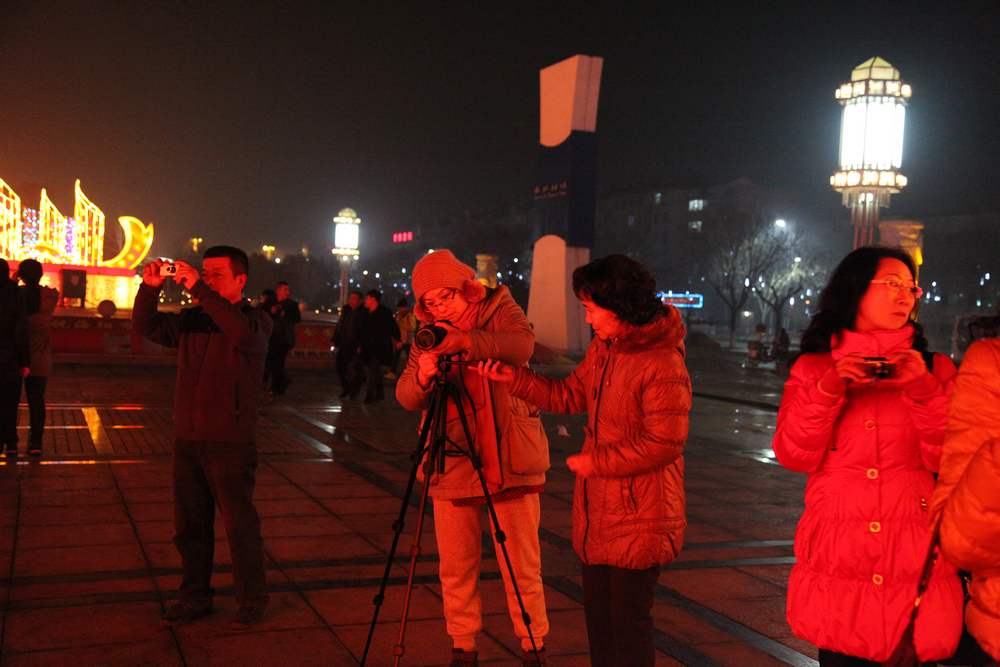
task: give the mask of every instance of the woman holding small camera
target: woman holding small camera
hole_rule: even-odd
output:
[[[791,369],[782,400],[773,445],[778,461],[788,469],[808,474],[804,513],[797,527],[795,543],[796,562],[789,581],[787,619],[796,636],[818,645],[820,666],[865,665],[886,661],[900,642],[909,621],[931,535],[928,508],[941,455],[951,385],[956,372],[948,356],[929,353],[920,325],[915,322],[916,304],[923,291],[915,284],[916,268],[910,256],[898,249],[864,246],[847,255],[834,272],[820,299],[819,309],[802,338],[802,353]],[[962,592],[954,567],[938,559],[921,604],[913,638],[917,654],[922,661],[942,659],[954,653],[962,627]]]
[[[546,664],[543,642],[548,633],[539,544],[540,498],[549,464],[548,443],[536,410],[510,395],[505,384],[487,380],[468,367],[456,364],[441,367],[442,357],[465,362],[495,358],[515,366],[526,365],[534,351],[534,337],[525,315],[504,286],[489,290],[476,280],[473,269],[459,261],[448,249],[425,255],[413,268],[412,287],[416,299],[415,314],[422,325],[435,325],[443,336],[430,336],[429,345],[422,346],[419,332],[396,388],[397,401],[407,410],[425,410],[440,372],[447,371],[447,380],[459,388],[473,443],[466,440],[456,405],[448,404],[447,432],[450,442],[443,472],[425,469],[423,479],[430,483],[446,628],[453,642],[452,667],[478,665],[476,638],[483,626],[479,582],[485,497],[470,458],[456,451],[475,447],[506,541],[517,585],[531,620],[531,630],[538,652],[534,650],[498,546],[493,537],[511,620],[523,650],[523,666],[534,667]]]

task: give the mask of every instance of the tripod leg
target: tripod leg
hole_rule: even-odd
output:
[[[506,535],[502,529],[483,470],[481,460],[475,449],[471,432],[461,401],[461,396],[456,387],[448,387],[449,393],[442,399],[446,409],[449,398],[455,404],[462,428],[465,440],[468,445],[466,453],[470,460],[479,480],[484,497],[496,544],[500,547],[505,567],[532,647],[532,651],[536,658],[540,657],[539,650],[531,626],[531,618],[525,606],[517,581],[506,544]]]
[[[407,580],[397,643],[393,648],[394,667],[399,667],[401,659],[405,652],[405,639],[408,616],[417,564],[421,551],[420,547],[423,530],[426,507],[429,494],[431,472],[438,457],[444,457],[443,444],[446,439],[446,419],[447,401],[441,396],[434,406],[434,412],[429,412],[429,418],[432,422],[430,429],[433,439],[428,458],[428,473],[425,478],[420,500],[413,544],[411,548]]]
[[[365,666],[370,649],[391,571],[400,538],[405,526],[405,518],[409,505],[415,483],[431,429],[432,423],[431,415],[435,414],[439,400],[437,393],[430,396],[428,407],[428,418],[422,428],[410,473],[397,519],[393,524],[394,534],[387,558],[384,571],[379,590],[373,599],[374,610],[360,665]],[[418,532],[422,521],[424,497],[421,497],[421,514],[418,520]]]

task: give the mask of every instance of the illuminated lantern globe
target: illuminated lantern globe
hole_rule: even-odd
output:
[[[854,248],[875,243],[874,231],[878,222],[880,208],[888,207],[891,195],[899,192],[907,185],[907,178],[899,171],[901,167],[906,107],[912,93],[911,86],[901,80],[899,71],[881,57],[874,57],[857,66],[852,72],[851,81],[841,84],[834,95],[843,107],[840,142],[840,168],[830,178],[831,187],[842,194],[844,206],[850,209],[854,233]]]
[[[359,253],[360,228],[361,220],[352,208],[344,208],[334,217],[333,222],[335,226],[334,233],[334,246],[331,251],[334,255],[338,255],[340,259],[341,274],[340,279],[340,305],[343,306],[347,300],[349,271],[351,262],[359,260]]]
[[[104,259],[105,213],[83,193],[79,179],[75,184],[75,203],[72,217],[63,214],[49,197],[46,189],[42,190],[38,209],[23,207],[21,198],[0,178],[0,256],[10,261],[12,268],[25,259],[35,259],[43,264],[43,284],[58,287],[64,296],[69,296],[75,289],[67,290],[63,282],[70,275],[74,287],[81,285],[80,275],[86,274],[86,290],[80,297],[84,306],[95,306],[103,300],[110,300],[119,308],[129,308],[141,280],[134,272],[149,253],[153,239],[153,226],[130,216],[119,217],[118,221],[123,233],[123,242],[120,251],[112,258]]]

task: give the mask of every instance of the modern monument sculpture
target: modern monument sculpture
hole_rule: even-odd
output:
[[[891,195],[899,193],[907,184],[907,178],[899,171],[901,167],[906,105],[912,93],[910,85],[903,82],[897,69],[881,57],[873,57],[857,66],[852,72],[851,80],[840,85],[834,95],[843,107],[840,143],[840,168],[830,178],[831,187],[842,194],[844,206],[850,209],[854,233],[854,248],[875,243],[875,230],[878,225],[879,209],[888,207]]]
[[[557,351],[575,351],[585,349],[591,335],[582,311],[572,291],[572,272],[589,261],[594,235],[597,158],[595,130],[603,58],[577,55],[540,70],[540,158],[534,190],[534,210],[537,240],[534,247],[528,314],[538,342]]]

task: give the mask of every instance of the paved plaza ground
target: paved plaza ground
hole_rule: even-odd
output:
[[[159,614],[172,599],[180,576],[179,557],[172,543],[170,404],[174,369],[160,366],[63,365],[49,383],[50,422],[43,460],[0,466],[0,564],[3,574],[2,662],[6,665],[352,665],[360,656],[415,443],[416,418],[390,400],[374,406],[336,400],[339,389],[329,371],[297,369],[288,395],[264,407],[257,434],[261,457],[255,497],[263,522],[271,601],[264,623],[250,631],[234,632],[227,627],[234,612],[229,554],[223,527],[217,523],[216,613],[196,623],[172,629],[160,626]],[[691,361],[697,395],[686,456],[689,526],[683,554],[660,575],[655,608],[658,665],[814,665],[815,649],[793,637],[784,620],[786,581],[792,561],[792,535],[801,507],[804,479],[775,465],[769,447],[781,382],[772,374],[714,360]],[[546,642],[553,667],[588,664],[579,567],[570,545],[572,476],[563,463],[582,443],[582,419],[545,416],[554,463],[542,501],[543,568],[552,631]],[[404,665],[446,664],[450,645],[444,632],[432,524],[429,518],[407,632]],[[520,652],[505,609],[496,561],[487,543],[483,576],[485,627],[479,648],[483,664],[514,665]],[[396,562],[369,665],[389,665],[398,627],[414,518],[412,511]]]

